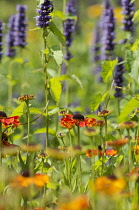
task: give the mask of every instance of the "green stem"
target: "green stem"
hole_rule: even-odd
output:
[[[46,104],[48,103],[49,99],[49,92],[48,85],[49,81],[47,69],[48,62],[47,57],[47,56],[44,52],[44,68],[45,84],[45,90]],[[46,108],[46,149],[47,149],[49,145],[48,132],[49,117],[48,114],[48,105]],[[44,51],[47,47],[47,40],[48,32],[44,27],[43,31],[44,47]]]
[[[120,98],[117,98],[117,103],[118,115],[120,115]]]
[[[28,129],[28,133],[27,146],[29,145],[30,139],[30,115],[29,104],[29,100],[26,101],[27,111],[27,119]]]
[[[114,79],[111,84],[109,93],[108,98],[106,105],[106,109],[107,109],[109,101],[110,101],[110,98],[113,86],[114,82]]]
[[[0,167],[2,164],[2,122],[0,122]]]
[[[63,14],[65,14],[66,2],[66,0],[63,0]]]
[[[78,187],[80,194],[82,191],[82,172],[81,163],[80,154],[78,154],[77,157],[77,163],[78,177],[77,176],[78,180]],[[77,126],[77,132],[78,144],[80,147],[80,128],[81,127]]]
[[[12,102],[12,86],[13,88],[12,83],[12,63],[10,60],[8,72],[9,78],[8,92],[8,107],[10,107]]]

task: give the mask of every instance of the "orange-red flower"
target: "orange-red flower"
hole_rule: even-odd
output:
[[[107,149],[105,152],[106,155],[113,156],[117,155],[117,151],[114,149]]]
[[[86,156],[90,158],[90,157],[98,155],[98,150],[96,149],[90,149],[86,151]]]
[[[67,127],[68,129],[72,129],[74,125],[81,127],[86,127],[84,126],[93,127],[95,125],[96,121],[96,119],[92,118],[87,118],[89,117],[84,118],[84,116],[80,114],[70,115],[72,114],[65,114],[61,120],[60,122],[63,127]]]
[[[73,119],[71,114],[68,114],[64,115],[64,116],[61,120],[60,122],[63,127],[67,127],[68,129],[72,129],[75,124],[75,120]]]
[[[108,141],[105,143],[109,146],[118,147],[124,146],[128,141],[128,140],[124,138],[125,139],[118,139],[111,142],[112,141]]]
[[[19,118],[19,116],[14,116],[10,117],[5,117],[0,119],[0,120],[2,123],[4,127],[8,127],[9,125],[18,126],[20,125]]]

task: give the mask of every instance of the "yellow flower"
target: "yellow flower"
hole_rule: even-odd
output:
[[[53,158],[58,160],[62,160],[67,158],[71,155],[69,153],[61,151],[58,149],[56,149],[48,148],[46,151],[48,155],[49,156]]]
[[[32,152],[40,151],[42,148],[43,147],[39,144],[31,144],[27,145],[25,144],[21,146],[21,147],[23,151]]]
[[[134,151],[136,155],[139,155],[139,145],[135,145],[132,149],[133,153]]]
[[[104,176],[100,176],[102,177],[97,178],[95,182],[95,190],[100,193],[104,195],[108,195],[111,196],[121,193],[124,188],[125,188],[126,184],[125,180],[122,178],[117,178],[114,176],[108,177]]]

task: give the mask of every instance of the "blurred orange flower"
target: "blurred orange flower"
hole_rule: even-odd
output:
[[[28,187],[33,184],[37,187],[41,187],[48,183],[50,180],[48,175],[46,174],[36,174],[32,177],[30,176],[18,175],[11,181],[11,185],[12,187],[21,188],[19,189]]]
[[[67,203],[65,203],[61,204],[61,206],[57,209],[60,210],[88,210],[90,209],[90,205],[88,197],[85,195],[81,195],[79,196]]]
[[[122,178],[116,178],[115,176],[105,177],[107,176],[102,176],[98,178],[97,178],[95,182],[95,190],[100,193],[104,195],[107,195],[112,196],[118,194],[122,192],[126,185],[126,183],[124,179]]]

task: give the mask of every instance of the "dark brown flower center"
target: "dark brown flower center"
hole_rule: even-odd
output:
[[[74,116],[73,114],[73,119],[80,120],[84,120],[84,116],[80,114],[75,114]]]

